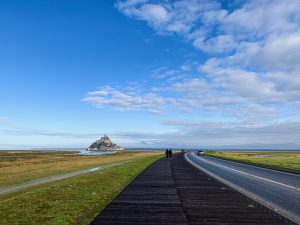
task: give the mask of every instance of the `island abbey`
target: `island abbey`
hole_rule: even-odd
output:
[[[93,143],[92,144],[87,150],[92,151],[120,151],[124,150],[123,148],[113,143],[112,142],[110,138],[105,134],[103,134],[105,135],[98,140],[97,140]]]

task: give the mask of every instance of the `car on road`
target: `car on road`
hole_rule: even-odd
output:
[[[204,155],[204,151],[200,150],[198,150],[197,153],[198,156],[203,156]]]

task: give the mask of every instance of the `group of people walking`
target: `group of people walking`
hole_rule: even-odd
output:
[[[167,149],[165,152],[166,156],[166,158],[170,158],[171,160],[172,156],[172,150],[171,149]]]

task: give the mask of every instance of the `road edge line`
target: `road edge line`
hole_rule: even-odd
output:
[[[205,155],[206,157],[210,157],[219,159],[231,162],[233,162],[245,165],[253,166],[254,167],[258,167],[264,169],[274,170],[280,172],[295,175],[300,175],[300,172],[287,169],[283,169],[271,166],[266,165],[262,165],[254,163],[249,162],[245,162],[233,159],[224,158],[216,156],[209,155]]]
[[[187,155],[189,153],[185,153],[184,156],[185,160],[195,167],[221,182],[237,191],[256,202],[264,206],[270,210],[289,220],[294,223],[299,224],[300,224],[300,221],[287,211],[279,206],[275,205],[268,201],[238,186],[224,179],[219,176],[212,173],[199,165],[195,163],[190,159],[189,159]]]

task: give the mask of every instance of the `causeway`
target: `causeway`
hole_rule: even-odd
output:
[[[174,155],[172,159],[163,158],[155,162],[147,168],[116,197],[91,223],[91,225],[195,225],[266,225],[293,224],[292,222],[239,193],[228,186],[216,180],[190,164],[184,159],[184,155],[180,153]]]

